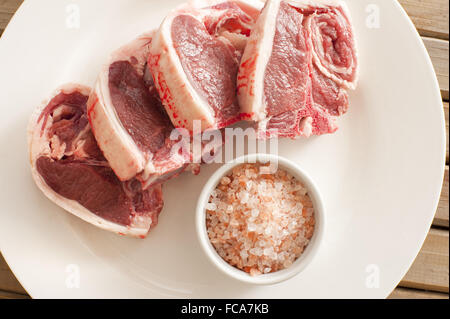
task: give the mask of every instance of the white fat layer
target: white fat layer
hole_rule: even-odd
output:
[[[51,158],[59,160],[62,159],[65,153],[67,145],[65,144],[67,143],[61,143],[61,141],[58,136],[54,135],[49,142],[50,142],[51,156]]]
[[[308,18],[307,25],[311,27],[309,29],[316,35],[311,38],[316,40],[313,42],[316,43],[314,47],[318,49],[320,57],[321,56],[326,56],[330,61],[332,58],[329,53],[325,53],[324,50],[323,45],[321,45],[322,41],[321,42],[322,38],[319,28],[312,29],[311,26],[311,22],[315,15],[312,15]],[[352,70],[354,66],[354,61],[352,58],[352,64],[348,67],[340,67],[330,63],[329,62],[326,66],[327,69],[331,70],[336,73],[348,75],[352,73]],[[342,22],[343,18],[340,16],[336,17]],[[321,23],[324,24],[326,23]]]
[[[225,30],[226,31],[224,31],[220,33],[220,37],[217,39],[224,39],[228,42],[225,42],[231,45],[235,48],[242,54],[244,50],[247,43],[247,37],[244,35],[230,32]]]
[[[276,23],[281,0],[269,0],[257,21],[253,29],[242,59],[242,64],[251,59],[256,57],[255,70],[252,74],[240,74],[238,86],[243,81],[246,86],[239,91],[239,100],[241,107],[241,113],[252,114],[252,120],[256,121],[260,121],[266,118],[267,114],[266,105],[264,97],[264,78],[267,66],[272,54],[272,50],[276,28]],[[243,69],[241,64],[241,71]]]
[[[170,92],[172,100],[172,104],[176,106],[176,110],[178,117],[174,116],[174,111],[163,101],[167,112],[176,127],[181,126],[177,122],[177,118],[181,118],[186,119],[188,123],[181,123],[188,130],[193,131],[193,124],[194,120],[202,119],[202,130],[217,128],[214,111],[207,101],[202,97],[192,85],[185,73],[178,55],[173,45],[171,30],[173,19],[181,14],[189,15],[200,21],[207,16],[211,17],[211,14],[221,15],[221,11],[211,13],[211,10],[201,10],[204,8],[220,4],[228,1],[206,0],[193,0],[185,4],[181,5],[169,14],[165,19],[153,40],[150,52],[152,56],[159,57],[158,65],[152,65],[154,75],[161,73],[165,76],[165,84]],[[264,2],[260,0],[239,0],[235,2],[241,6],[250,8],[256,11],[260,10],[263,6]],[[160,91],[162,85],[156,79],[155,83]]]
[[[96,105],[88,105],[88,108],[94,112],[95,116],[90,117],[94,133],[99,145],[112,168],[121,181],[125,181],[133,178],[147,167],[152,158],[152,154],[146,154],[139,148],[120,121],[110,95],[109,84],[109,69],[111,64],[117,61],[127,61],[133,56],[138,59],[138,65],[143,69],[146,62],[146,58],[147,54],[139,54],[150,42],[154,32],[150,32],[142,35],[135,40],[113,52],[107,62],[103,67],[96,84],[95,89],[96,98],[92,96],[92,102],[97,100]],[[143,74],[143,70],[139,70]]]
[[[265,7],[253,29],[242,59],[242,64],[252,58],[256,58],[256,62],[254,72],[250,74],[246,74],[244,69],[241,65],[238,83],[239,88],[240,87],[238,96],[241,107],[241,112],[247,114],[252,114],[251,120],[260,121],[267,117],[267,109],[264,97],[264,79],[267,66],[271,56],[277,21],[281,0],[268,0]],[[326,8],[331,7],[340,8],[345,16],[338,15],[339,19],[343,19],[347,18],[350,25],[352,27],[350,14],[346,3],[340,0],[292,0],[287,2],[291,5],[300,8],[306,8],[310,7],[319,8]],[[339,78],[330,72],[330,70],[343,74],[347,74],[352,71],[355,61],[352,60],[351,69],[339,67],[332,65],[323,66],[316,52],[313,49],[313,57],[316,65],[324,74],[346,88],[355,89],[357,85],[359,71],[357,65],[356,68],[355,80],[350,83]],[[354,50],[355,58],[358,59],[357,50],[355,46]],[[310,24],[311,17],[305,22]],[[323,50],[322,46],[318,45],[319,50]],[[260,127],[264,126],[264,123],[259,123]],[[353,35],[355,36],[354,30],[352,30]]]
[[[43,134],[41,134],[43,119],[38,121],[41,114],[52,98],[63,92],[69,94],[77,91],[87,96],[89,95],[90,89],[84,86],[73,84],[66,84],[55,91],[51,98],[43,103],[40,107],[36,108],[30,119],[27,130],[28,144],[30,159],[31,170],[33,179],[38,187],[44,194],[48,198],[56,204],[70,213],[91,224],[105,230],[126,235],[138,237],[146,236],[152,221],[150,217],[148,220],[142,220],[142,217],[136,220],[129,226],[120,225],[106,220],[93,213],[77,202],[66,198],[56,193],[47,185],[42,177],[37,170],[36,163],[37,159],[41,156],[50,156],[51,152],[48,137],[48,131],[53,123],[53,119],[49,116]]]
[[[151,174],[153,174],[155,171],[155,167],[153,163],[151,157],[145,166],[145,167],[141,175],[144,180],[148,180]]]
[[[264,95],[264,80],[266,69],[272,55],[272,50],[276,29],[276,24],[281,0],[271,0],[267,3],[267,7],[263,19],[265,20],[264,27],[264,35],[262,38],[259,54],[258,62],[256,67],[255,78],[255,85],[254,89],[255,97],[255,106],[253,112],[263,118],[267,118],[267,107]]]
[[[122,181],[126,181],[138,176],[140,180],[144,181],[144,189],[150,186],[154,180],[167,173],[163,164],[157,165],[153,162],[154,156],[151,152],[144,152],[139,148],[121,122],[119,118],[110,96],[109,83],[109,66],[116,61],[128,61],[133,55],[137,60],[138,70],[143,77],[148,55],[150,52],[150,45],[155,32],[153,31],[141,36],[137,39],[115,51],[110,57],[109,61],[104,67],[97,82],[95,90],[98,101],[96,105],[89,105],[88,108],[92,108],[95,114],[90,118],[95,132],[102,132],[96,135],[99,145],[115,173]],[[187,159],[179,156],[172,156],[166,160],[167,166],[183,165]],[[95,96],[93,96],[91,101],[95,101]]]
[[[337,83],[345,88],[353,90],[356,89],[359,77],[359,70],[358,65],[355,66],[356,61],[358,61],[358,53],[356,38],[354,40],[354,46],[353,50],[354,58],[350,67],[348,68],[338,67],[331,64],[323,65],[321,60],[315,50],[312,51],[314,60],[316,65],[322,73]],[[349,24],[353,36],[356,37],[356,33],[354,32],[352,20],[348,6],[344,1],[340,0],[291,0],[287,2],[298,8],[317,7],[325,8],[330,7],[338,8],[343,12],[336,14],[341,24]],[[339,78],[330,71],[342,74],[350,74],[355,67],[355,73],[354,80],[351,82]],[[321,39],[321,37],[317,29],[314,31],[311,27],[311,23],[313,16],[307,17],[306,26],[310,31],[315,33],[315,37],[310,37],[316,39]],[[320,55],[324,57],[323,47],[319,42],[314,46],[320,50]],[[345,21],[346,18],[349,21]]]
[[[315,39],[315,46],[313,46],[317,49],[312,51],[315,64],[322,73],[335,82],[341,86],[345,88],[354,90],[356,88],[358,80],[358,66],[354,64],[356,59],[352,58],[350,66],[346,67],[338,67],[331,63],[324,64],[320,56],[326,56],[330,61],[331,59],[328,53],[326,55],[320,42],[321,36],[318,30],[314,30],[310,27],[313,16],[310,17],[308,17],[307,23],[310,30],[315,33],[315,37],[311,37]],[[343,79],[335,75],[335,73],[346,75],[352,74],[352,72],[355,72],[354,81],[350,82]],[[354,53],[357,60],[357,52],[355,47]],[[313,41],[311,38],[311,42]],[[315,51],[318,50],[319,52]]]
[[[344,1],[340,0],[286,0],[287,3],[298,8],[307,8],[311,7],[318,8],[337,7],[341,7],[346,4],[345,3]]]
[[[232,1],[239,5],[241,5],[256,9],[256,10],[260,10],[263,8],[265,0],[190,0],[185,4],[181,5],[180,7],[176,9],[176,11],[180,11],[180,9],[192,8],[196,8],[198,9],[210,7],[223,3]]]
[[[113,143],[102,143],[102,151],[118,175],[123,180],[128,180],[132,178],[142,170],[145,164],[145,157],[143,153],[136,144],[120,121],[114,106],[111,100],[109,88],[109,64],[101,74],[95,90],[98,98],[97,107],[102,109],[106,117],[105,122],[106,120],[111,127],[110,134],[116,135],[115,140],[121,143],[122,152],[116,149],[109,151],[109,146]],[[123,163],[123,152],[129,155],[135,163],[135,171],[124,175],[119,167],[122,165],[128,166],[128,163]],[[97,129],[94,124],[95,133]],[[112,138],[111,135],[106,138]],[[102,131],[101,135],[105,135]],[[117,162],[122,162],[119,164],[115,162]]]
[[[86,141],[81,139],[90,131],[90,126],[86,126],[78,135],[74,140],[73,142],[74,146],[74,150],[73,151],[68,153],[67,155],[76,155],[79,157],[86,157],[87,154],[85,152],[83,148]]]
[[[310,137],[312,134],[312,130],[313,118],[311,117],[306,117],[302,119],[301,119],[300,123],[299,128],[302,133],[302,136],[306,137]]]

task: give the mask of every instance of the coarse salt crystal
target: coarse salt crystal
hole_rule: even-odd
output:
[[[241,192],[241,197],[240,195],[241,203],[246,204],[248,202],[249,198],[249,193],[247,192],[243,192],[245,191]]]
[[[259,240],[257,244],[259,247],[264,248],[265,247],[267,243],[263,240]]]
[[[222,210],[226,210],[227,206],[226,203],[222,202],[219,202],[219,204],[217,206],[218,209],[224,211]]]
[[[249,273],[250,273],[251,276],[257,276],[261,274],[261,273],[258,269],[252,268]]]
[[[239,226],[239,222],[235,219],[233,219],[230,221],[230,225],[233,226]]]
[[[264,251],[264,255],[266,256],[270,256],[273,252],[273,247],[268,247],[270,248],[265,248]]]
[[[225,176],[225,177],[222,178],[221,183],[223,185],[227,185],[231,183],[231,179],[230,178]]]
[[[246,250],[242,250],[240,253],[240,256],[244,259],[248,258],[249,255],[248,254]]]
[[[294,221],[288,225],[288,229],[290,233],[291,232],[294,231],[297,226],[297,223]]]
[[[262,249],[258,248],[251,248],[249,252],[254,255],[257,256],[262,256],[263,252]]]

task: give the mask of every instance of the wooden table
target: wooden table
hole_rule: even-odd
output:
[[[424,41],[433,62],[438,78],[443,99],[443,106],[446,115],[447,137],[447,155],[445,175],[441,197],[432,227],[422,249],[408,273],[389,298],[449,298],[449,165],[449,145],[448,141],[449,117],[449,27],[449,0],[399,0],[412,19]],[[18,282],[0,254],[0,298],[29,298],[26,292]],[[23,0],[0,0],[0,36],[14,13],[21,4]]]

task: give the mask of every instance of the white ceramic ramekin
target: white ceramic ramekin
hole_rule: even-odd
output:
[[[213,264],[224,273],[233,278],[246,283],[258,285],[267,285],[279,283],[289,279],[298,274],[307,267],[316,254],[319,249],[324,236],[325,220],[324,204],[318,189],[312,179],[296,164],[280,156],[267,154],[254,154],[238,158],[224,165],[214,173],[204,187],[198,201],[196,215],[196,227],[199,240],[204,251]],[[276,272],[253,277],[246,273],[230,265],[220,257],[211,243],[208,236],[206,226],[206,211],[205,207],[208,202],[211,193],[219,183],[222,178],[230,172],[235,167],[244,163],[253,163],[260,162],[267,163],[268,161],[280,168],[285,170],[302,182],[308,190],[314,206],[316,224],[314,233],[309,244],[303,253],[289,268]]]

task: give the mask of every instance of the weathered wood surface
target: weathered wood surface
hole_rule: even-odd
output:
[[[420,34],[424,36],[448,40],[449,38],[449,0],[399,0],[399,1],[413,21]]]
[[[440,199],[435,217],[433,224],[434,226],[438,226],[442,227],[449,228],[449,167],[447,166],[445,171],[445,175]]]
[[[0,35],[2,34],[8,23],[12,17],[23,1],[21,0],[0,0]]]
[[[422,38],[430,56],[434,66],[438,80],[441,91],[442,96],[444,100],[449,100],[449,44],[448,40],[443,40],[425,37]]]
[[[2,292],[7,292],[19,294],[27,294],[15,277],[9,268],[6,262],[1,254],[0,255],[0,296],[2,296]]]
[[[13,293],[6,291],[1,291],[0,289],[0,300],[3,299],[29,299],[31,298],[27,295],[23,294],[19,294]]]
[[[389,299],[449,299],[449,295],[444,293],[441,293],[430,291],[419,290],[406,288],[396,288],[389,297]]]
[[[448,230],[436,229],[431,229],[429,234],[417,258],[407,274],[401,282],[400,286],[405,287],[440,292],[449,293],[449,234]]]

